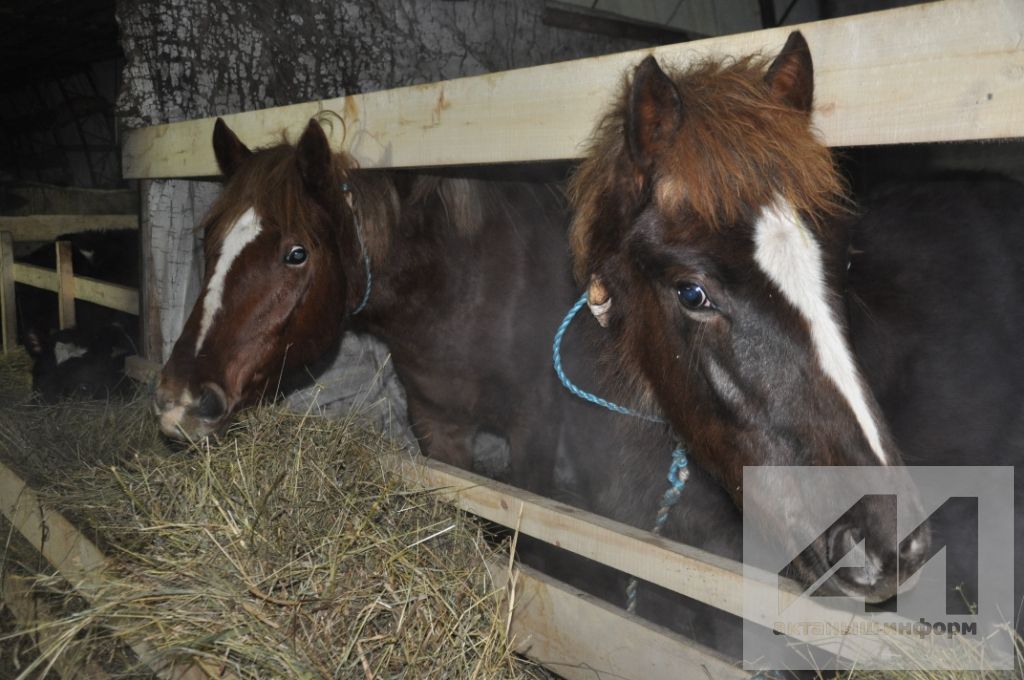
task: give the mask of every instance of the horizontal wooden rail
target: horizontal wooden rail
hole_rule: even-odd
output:
[[[110,283],[84,276],[74,276],[75,298],[131,314],[138,314],[139,304],[139,297],[136,289],[118,284]],[[15,262],[13,266],[15,282],[58,293],[58,275],[56,271],[38,266]]]
[[[43,242],[54,241],[60,236],[71,233],[105,230],[138,229],[138,215],[130,214],[79,215],[40,215],[18,216],[0,216],[0,231],[11,232],[14,242],[38,241]]]
[[[779,579],[778,589],[764,580],[745,578],[742,564],[522,490],[430,459],[390,456],[383,460],[408,483],[417,487],[434,491],[457,506],[473,514],[650,582],[768,628],[775,622],[757,611],[754,619],[744,606],[745,595],[761,601],[774,601],[806,621],[835,621],[835,612],[809,598],[801,597],[803,589],[796,582]],[[853,636],[813,642],[821,648],[855,662],[871,662],[897,647],[905,651],[924,644],[915,639],[893,639],[884,635],[874,636]],[[870,620],[850,615],[847,624],[870,626]],[[797,634],[798,639],[811,639]]]
[[[770,54],[780,49],[793,26],[422,85],[223,116],[246,144],[258,146],[274,143],[285,130],[294,140],[310,118],[330,110],[345,119],[324,115],[334,147],[347,149],[365,167],[410,167],[567,159],[579,157],[595,123],[619,88],[624,74],[650,52],[664,63],[683,66],[706,55],[740,55],[760,50]],[[812,51],[816,74],[815,123],[828,145],[843,146],[1024,137],[1024,15],[1020,0],[949,0],[801,25]],[[129,132],[123,144],[123,167],[126,178],[211,176],[218,173],[211,145],[213,118],[147,127]]]
[[[712,650],[625,612],[527,567],[517,567],[510,573],[506,565],[492,563],[487,565],[495,584],[508,588],[507,604],[513,607],[510,631],[514,649],[569,680],[593,680],[603,678],[650,680],[676,680],[683,678],[746,679],[751,675]]]

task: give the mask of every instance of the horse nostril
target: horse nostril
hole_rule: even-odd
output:
[[[848,583],[865,588],[871,588],[877,585],[884,576],[884,567],[882,561],[867,548],[862,530],[856,526],[843,525],[835,528],[828,536],[828,563],[833,567],[845,562],[844,567],[839,569],[837,576]]]
[[[923,563],[930,547],[930,535],[927,529],[919,528],[901,541],[900,546],[900,559],[902,563],[901,568],[911,571],[915,571],[918,566]]]
[[[214,421],[221,419],[227,411],[227,401],[223,391],[220,387],[212,383],[206,383],[202,386],[199,400],[195,408],[195,414],[199,417],[205,420]]]
[[[828,561],[831,566],[834,566],[850,553],[863,539],[862,533],[859,528],[846,525],[836,527],[829,533],[828,540]]]

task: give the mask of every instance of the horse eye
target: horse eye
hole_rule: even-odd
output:
[[[694,310],[711,308],[712,304],[705,291],[699,284],[688,282],[684,282],[678,286],[677,293],[681,302],[688,308]]]
[[[304,264],[307,259],[307,251],[301,246],[293,246],[285,256],[284,261],[287,265],[298,266]]]

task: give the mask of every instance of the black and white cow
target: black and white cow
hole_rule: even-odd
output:
[[[131,396],[133,388],[124,371],[126,357],[137,353],[135,339],[131,333],[116,322],[99,326],[89,325],[57,331],[43,337],[28,333],[25,348],[33,359],[33,391],[42,403],[53,403],[65,399],[106,399]]]

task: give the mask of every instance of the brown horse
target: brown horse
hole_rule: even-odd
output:
[[[205,220],[207,271],[204,289],[162,373],[154,405],[167,436],[196,438],[224,430],[237,410],[274,390],[278,377],[315,363],[346,332],[370,332],[386,342],[408,398],[410,420],[426,454],[471,468],[470,440],[479,427],[503,436],[511,442],[511,481],[643,528],[652,527],[663,493],[673,439],[667,428],[612,414],[569,395],[558,383],[550,364],[550,337],[574,295],[567,238],[568,216],[561,193],[534,182],[494,182],[398,172],[355,171],[346,155],[330,153],[320,127],[312,121],[296,145],[283,144],[251,153],[222,122],[215,124],[214,149],[228,184]],[[663,533],[739,558],[739,517],[728,498],[697,469]],[[519,546],[562,578],[623,604],[626,578],[556,557],[523,538]],[[569,329],[563,350],[567,370],[587,388],[597,389],[594,367],[604,350],[596,323],[582,322]],[[689,611],[672,610],[670,622],[685,631],[699,632]],[[644,591],[640,611],[648,609]],[[552,467],[559,460],[557,483]]]
[[[386,342],[407,395],[410,421],[427,454],[463,467],[471,467],[471,439],[480,428],[506,437],[511,445],[511,481],[540,492],[550,484],[558,436],[560,388],[549,368],[548,339],[573,291],[565,238],[568,216],[558,194],[545,185],[523,182],[484,182],[434,175],[354,170],[346,155],[332,153],[318,123],[311,121],[296,145],[281,144],[251,153],[219,119],[212,136],[216,157],[228,183],[204,222],[207,271],[203,290],[162,372],[155,402],[162,430],[171,437],[200,437],[223,430],[237,410],[275,388],[278,377],[313,363],[332,348],[346,331],[371,333]]]
[[[744,507],[743,466],[776,465],[901,465],[901,454],[850,349],[844,304],[850,217],[844,207],[843,185],[828,150],[812,132],[813,68],[803,36],[794,32],[774,62],[755,56],[726,60],[708,60],[669,75],[649,56],[636,69],[597,131],[584,161],[571,181],[571,201],[576,211],[571,234],[578,279],[591,283],[617,362],[618,380],[635,386],[662,410],[674,429],[689,444],[691,459],[708,472],[746,513],[753,512],[780,543],[793,542],[802,521],[800,496],[783,493],[768,507]],[[830,583],[836,590],[878,602],[895,594],[902,569],[912,574],[924,559],[929,539],[926,525],[895,546],[880,537],[896,536],[895,519],[883,503],[867,502],[856,515],[813,542],[795,563],[802,579],[811,582],[863,538],[868,546],[864,570],[836,574]]]

